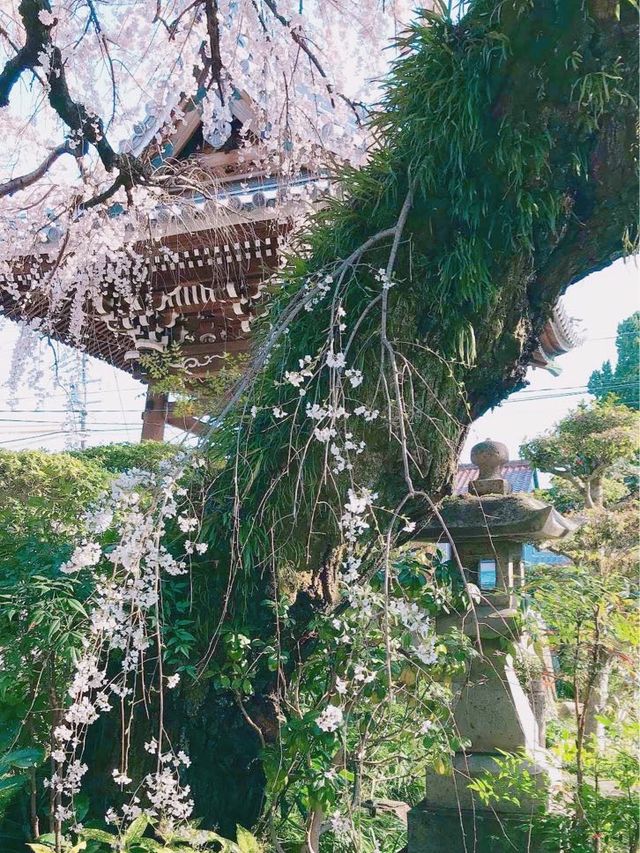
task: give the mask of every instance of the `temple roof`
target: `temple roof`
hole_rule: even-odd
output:
[[[140,356],[150,352],[165,352],[172,344],[180,347],[180,359],[174,366],[197,376],[218,368],[225,354],[248,351],[251,321],[264,310],[269,278],[278,268],[283,238],[289,228],[273,208],[283,186],[290,192],[317,194],[326,191],[329,183],[323,175],[302,174],[290,180],[268,175],[248,163],[232,143],[216,150],[201,138],[198,104],[190,101],[181,112],[184,116],[171,137],[154,138],[159,123],[151,116],[137,128],[132,150],[144,150],[159,170],[169,169],[183,156],[212,181],[207,197],[184,191],[176,181],[175,203],[159,207],[150,241],[137,243],[133,249],[144,256],[144,281],[129,298],[99,281],[84,303],[86,319],[80,342],[71,338],[71,317],[77,308],[72,295],[49,317],[49,302],[38,281],[46,280],[53,264],[45,255],[24,259],[10,279],[0,274],[0,312],[13,320],[45,320],[42,331],[65,343],[80,346],[89,354],[142,378]],[[578,342],[570,320],[559,303],[540,338],[540,345],[533,357],[534,365],[553,369],[553,358]],[[250,104],[239,96],[235,113],[250,122]],[[463,491],[473,477],[471,473],[457,491]],[[118,204],[111,207],[110,215],[118,216]],[[514,482],[515,491],[525,486]],[[507,477],[518,475],[515,468]]]
[[[575,320],[568,315],[561,298],[555,304],[552,316],[545,325],[539,339],[539,345],[532,355],[532,366],[546,369],[554,375],[558,375],[562,369],[554,362],[557,357],[568,352],[582,342],[582,337]]]

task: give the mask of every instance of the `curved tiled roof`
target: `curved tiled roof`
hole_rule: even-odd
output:
[[[224,352],[240,352],[249,349],[250,322],[262,311],[268,295],[267,280],[280,263],[280,243],[290,224],[273,208],[284,185],[294,194],[308,193],[314,200],[332,189],[325,175],[303,173],[293,178],[248,170],[235,150],[217,151],[203,143],[203,147],[186,158],[197,162],[212,182],[207,197],[176,187],[172,204],[166,204],[154,212],[152,241],[142,238],[135,248],[145,256],[146,278],[130,300],[121,296],[106,282],[98,282],[96,298],[86,305],[88,319],[79,345],[91,355],[141,376],[138,356],[150,350],[163,351],[178,343],[192,376],[219,368]],[[51,264],[37,255],[17,263],[10,281],[0,274],[0,313],[14,320],[44,320],[43,331],[68,344],[72,300],[70,296],[54,318],[49,316],[49,300],[39,285]],[[181,105],[183,119],[169,140],[148,141],[155,127],[150,115],[137,129],[138,139],[133,140],[135,150],[143,147],[158,169],[168,168],[161,152],[163,144],[168,143],[174,163],[198,130],[201,119],[195,102]],[[540,344],[532,358],[533,364],[553,370],[553,357],[575,345],[572,322],[558,304],[540,337]],[[530,490],[531,472],[527,475],[520,460],[509,464],[517,467],[505,473],[515,491]],[[461,466],[456,493],[464,493],[475,474]],[[165,261],[161,255],[166,248],[176,253],[173,260]],[[108,211],[116,217],[123,207],[116,203]],[[240,97],[238,107],[246,102]]]
[[[558,299],[554,307],[552,315],[545,325],[539,339],[539,344],[532,357],[532,364],[536,367],[541,367],[548,370],[556,376],[562,371],[555,363],[554,359],[558,356],[568,352],[583,342],[583,338],[577,323],[573,318],[568,315],[561,299]]]

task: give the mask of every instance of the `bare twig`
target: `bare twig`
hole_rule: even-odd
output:
[[[297,28],[291,26],[290,21],[283,15],[279,11],[275,0],[264,0],[265,4],[269,9],[277,20],[289,31],[292,39],[306,55],[325,82],[326,87],[332,103],[334,106],[333,96],[336,95],[348,105],[352,110],[356,118],[358,123],[360,123],[360,115],[356,105],[353,101],[343,94],[336,91],[322,65],[317,57],[310,47],[308,41]]]
[[[263,733],[259,727],[251,718],[246,710],[240,694],[238,691],[234,691],[234,695],[239,709],[243,717],[247,723],[256,733],[259,738],[262,747],[264,748],[266,744]]]

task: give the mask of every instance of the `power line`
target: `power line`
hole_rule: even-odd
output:
[[[534,389],[522,389],[513,396],[502,401],[502,405],[506,403],[521,402],[576,396],[589,393],[588,386],[583,385],[577,386],[563,386]],[[59,420],[52,421],[29,418],[0,418],[0,423],[15,424],[27,424],[31,426],[44,425],[63,425]],[[90,409],[88,415],[111,413],[116,414],[127,414],[142,415],[142,407],[134,409]],[[68,410],[58,409],[40,409],[36,410],[23,409],[19,410],[10,410],[16,413],[37,415],[44,414],[68,414]],[[90,421],[91,428],[100,427],[118,427],[119,421]],[[633,381],[624,383],[615,383],[608,386],[608,390],[613,391],[638,386]],[[137,421],[129,421],[130,426],[137,426]],[[131,427],[123,426],[119,429],[127,429]],[[520,395],[531,395],[526,397]]]
[[[21,424],[19,423],[42,424],[62,424],[66,422],[61,417],[53,418],[47,417],[57,412],[48,412],[40,411],[38,412],[31,412],[21,413],[21,415],[27,414],[30,417],[21,416],[13,418],[9,416],[5,417],[0,417],[0,423]],[[112,423],[116,425],[123,425],[122,418],[115,420],[105,419],[99,420],[89,418],[88,423],[95,425],[108,425]],[[131,414],[142,414],[142,409],[128,410]],[[89,415],[96,415],[101,414],[100,412],[90,412]],[[131,418],[126,420],[131,423],[136,418]],[[3,415],[10,415],[6,411]],[[73,415],[78,413],[65,413]],[[37,416],[47,416],[46,418]],[[121,411],[116,414],[122,414]]]
[[[64,436],[70,435],[73,431],[65,430],[51,430],[49,431],[32,433],[14,438],[0,441],[0,445],[4,445],[17,442],[34,440],[46,437],[52,437],[57,435]],[[96,429],[88,428],[85,432],[94,434],[97,433],[106,433],[129,432],[131,428],[125,427],[110,429]]]
[[[56,435],[64,435],[65,433],[58,430],[51,431],[42,433],[37,433],[27,436],[23,436],[7,440],[1,441],[0,444],[4,445],[13,443],[18,442],[28,441],[29,440],[47,437],[52,437]]]
[[[534,389],[526,388],[516,393],[524,394],[525,393],[536,393],[548,391],[557,392],[557,391],[574,390],[579,390],[583,389],[587,392],[588,388],[588,384],[582,384],[584,385],[564,386],[553,386]],[[638,384],[634,382],[616,382],[607,387],[615,388],[632,387]]]
[[[110,388],[103,390],[87,391],[88,395],[97,395],[101,396],[109,394],[115,394],[122,393],[121,389],[115,388]],[[43,392],[43,396],[45,396],[49,399],[67,398],[69,396],[63,392]],[[126,393],[141,395],[145,392],[141,389],[133,388]],[[23,402],[29,400],[31,397],[22,396],[13,398],[17,402]],[[32,397],[38,398],[38,394],[34,393]]]
[[[70,410],[64,409],[9,409],[8,412],[22,414],[68,414]],[[112,413],[117,414],[142,412],[143,408],[142,406],[134,409],[103,409],[91,408],[88,414],[97,414]]]
[[[500,405],[512,403],[535,402],[535,401],[551,399],[557,399],[565,397],[581,396],[589,392],[586,390],[582,391],[578,390],[561,393],[542,394],[538,396],[519,397],[515,396],[512,398],[505,399]],[[623,387],[637,387],[633,382],[628,386]],[[624,386],[615,386],[619,388]]]

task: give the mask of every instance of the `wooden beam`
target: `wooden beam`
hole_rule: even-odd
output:
[[[209,430],[207,426],[196,417],[187,415],[182,416],[170,415],[167,418],[167,424],[173,427],[195,435],[201,436],[206,434]]]

